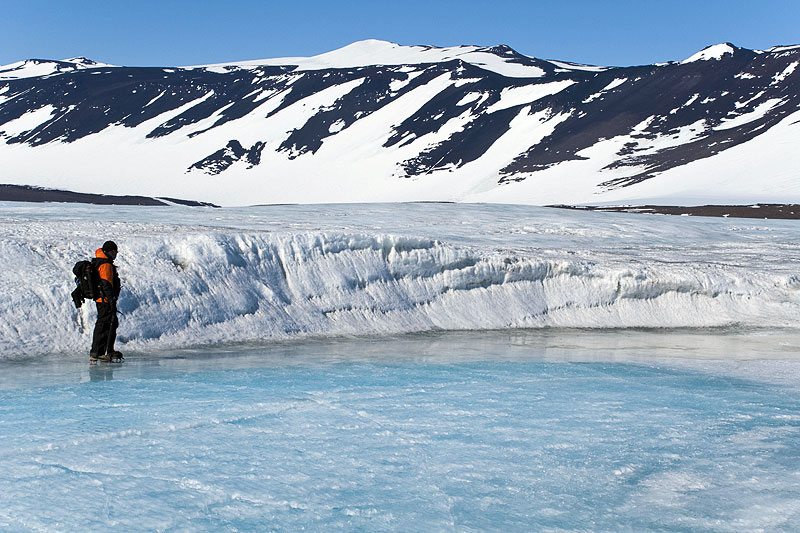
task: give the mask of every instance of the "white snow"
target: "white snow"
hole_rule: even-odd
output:
[[[404,80],[393,80],[389,85],[390,91],[394,92],[398,92],[408,85],[416,78],[421,75],[425,70],[421,68],[420,70],[407,72],[407,78]]]
[[[158,349],[193,344],[297,338],[312,335],[394,334],[414,331],[559,327],[617,328],[640,327],[745,327],[798,328],[800,285],[795,266],[800,257],[793,222],[709,220],[583,213],[513,206],[425,205],[291,206],[235,209],[137,208],[4,204],[0,217],[0,352],[4,358],[50,351],[83,350],[92,334],[92,305],[75,310],[70,300],[72,264],[111,237],[120,245],[119,266],[125,287],[118,307],[124,314],[121,349]]]
[[[682,107],[687,107],[694,103],[699,97],[699,93],[695,93],[695,94],[691,96],[688,101],[684,103]]]
[[[726,43],[722,43],[720,44],[712,45],[702,50],[682,61],[681,64],[686,64],[698,61],[721,60],[726,54],[733,55],[734,49],[732,46]]]
[[[31,130],[43,123],[49,121],[58,110],[53,106],[49,104],[37,109],[27,112],[18,118],[8,122],[0,126],[0,136],[4,136],[8,138],[14,137]]]
[[[72,58],[58,62],[46,60],[26,60],[0,66],[0,80],[11,80],[51,75],[67,71],[82,69],[101,68],[114,67],[114,65],[94,62],[83,58]],[[62,63],[68,63],[69,65],[65,67]]]
[[[144,107],[147,107],[156,101],[163,96],[166,92],[166,90],[164,90],[156,96],[149,101]]]
[[[317,70],[336,68],[351,68],[376,65],[408,65],[445,62],[455,60],[461,60],[487,70],[499,73],[504,76],[526,78],[543,76],[544,72],[540,67],[526,66],[508,61],[477,46],[440,47],[428,46],[405,46],[381,40],[370,39],[356,42],[336,50],[310,57],[290,57],[196,66],[185,68],[201,68],[216,69],[228,67],[251,68],[264,65],[283,66],[297,66],[298,71]]]
[[[552,117],[531,114],[525,105],[568,88],[573,80],[506,88],[488,112],[518,107],[525,108],[514,120],[516,135],[507,133],[475,161],[431,162],[428,175],[408,177],[404,165],[470,125],[478,116],[472,111],[492,93],[467,90],[457,105],[469,107],[420,138],[409,133],[399,142],[387,147],[401,123],[443,91],[472,81],[444,74],[397,97],[370,115],[357,115],[346,129],[342,121],[330,124],[328,136],[314,154],[279,149],[292,132],[304,126],[312,115],[329,108],[364,80],[357,80],[302,99],[275,114],[296,81],[305,75],[295,71],[276,80],[290,87],[279,90],[252,90],[258,107],[245,116],[215,127],[224,108],[207,118],[154,139],[147,136],[158,127],[212,96],[212,92],[175,110],[168,111],[132,129],[115,123],[101,132],[67,143],[54,142],[39,146],[0,143],[3,172],[7,183],[69,189],[79,192],[184,197],[227,205],[291,202],[457,201],[540,204],[613,202],[627,198],[646,198],[662,204],[697,198],[699,188],[712,203],[800,202],[800,185],[790,178],[800,129],[791,122],[771,133],[771,148],[761,151],[738,146],[736,153],[747,153],[744,166],[722,153],[707,159],[720,165],[705,168],[699,179],[670,181],[677,169],[619,191],[597,186],[608,180],[631,176],[647,168],[627,166],[608,170],[626,144],[635,143],[639,156],[695,139],[710,126],[701,121],[654,140],[642,139],[639,131],[602,140],[579,155],[592,155],[596,160],[569,160],[531,173],[509,176],[523,181],[499,184],[500,171],[551,133],[548,129],[576,111],[571,109]],[[234,163],[218,177],[187,168],[223,148],[234,138],[246,148],[264,142],[260,165]],[[5,140],[54,119],[55,108],[50,106],[31,112],[1,128]],[[376,50],[396,55],[424,53],[427,57],[450,57],[439,49],[423,47],[411,51],[390,43],[368,43],[349,52]],[[758,119],[781,103],[773,99],[740,116],[731,115],[717,128],[726,129]],[[766,93],[758,92],[734,104],[743,111]],[[395,65],[392,69],[417,76],[426,71],[423,67]],[[615,77],[596,97],[629,81]],[[797,72],[788,67],[776,76],[783,79]],[[739,169],[748,167],[758,179],[746,178]],[[390,87],[401,91],[410,80],[399,81]],[[739,176],[734,184],[725,183],[724,176]],[[700,97],[694,94],[684,105],[696,104]],[[467,54],[470,47],[460,47],[450,52]],[[148,105],[164,96],[155,93]],[[674,191],[669,184],[681,183]],[[654,199],[654,191],[665,196]]]
[[[468,93],[462,97],[456,105],[457,107],[473,103],[477,101],[486,96],[485,93],[476,92]]]
[[[681,109],[689,106],[693,103],[698,99],[700,95],[696,93],[690,97],[689,100],[682,105],[677,108],[672,109],[669,113],[671,114],[675,114]]]
[[[715,130],[724,130],[734,128],[754,121],[764,117],[769,112],[781,104],[783,100],[779,98],[773,98],[759,104],[750,112],[737,115],[732,118],[723,118],[722,123],[712,128]]]
[[[763,203],[800,203],[800,184],[797,179],[796,169],[800,167],[800,151],[794,149],[800,141],[800,110],[787,116],[779,123],[746,143],[731,147],[710,157],[694,161],[683,166],[670,169],[653,179],[586,200],[587,203],[601,201],[638,205],[652,203],[662,205],[746,204],[756,201]]]
[[[767,49],[766,52],[775,53],[779,53],[789,51],[800,50],[800,45],[791,45],[789,46],[778,46]]]
[[[329,133],[337,133],[343,129],[344,129],[345,125],[345,121],[341,120],[338,120],[330,125],[329,129]]]
[[[800,65],[800,61],[793,62],[784,69],[784,71],[773,76],[773,80],[769,85],[776,85],[782,82],[790,75],[795,71],[798,65]]]
[[[612,90],[628,81],[627,78],[616,78],[605,87],[598,92],[591,95],[582,101],[583,104],[589,103],[599,98],[606,92]]]
[[[574,70],[594,72],[601,72],[607,70],[613,67],[595,66],[575,63],[553,60],[546,60],[564,71],[570,71]]]
[[[501,91],[500,100],[490,106],[485,113],[492,113],[501,110],[533,102],[537,100],[557,93],[576,83],[574,80],[563,80],[561,81],[518,87],[505,88]]]
[[[19,79],[47,75],[56,72],[56,64],[51,62],[20,61],[8,65],[0,66],[0,79]]]
[[[734,106],[738,109],[744,108],[754,101],[760,98],[765,94],[764,90],[760,91],[750,98],[744,101],[740,102],[735,102]]]
[[[611,90],[621,85],[627,81],[628,81],[627,78],[616,78],[601,90],[603,91],[603,92]]]

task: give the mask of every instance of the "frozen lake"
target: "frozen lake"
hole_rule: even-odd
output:
[[[281,342],[261,345],[209,347],[163,353],[132,353],[124,364],[88,366],[84,358],[54,356],[0,363],[0,529],[77,531],[130,530],[179,530],[558,531],[792,531],[800,528],[800,362],[796,357],[800,339],[794,331],[546,331],[468,332]]]

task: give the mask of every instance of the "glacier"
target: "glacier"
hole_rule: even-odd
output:
[[[377,204],[233,208],[37,206],[5,203],[0,214],[0,288],[5,296],[0,303],[0,352],[6,360],[55,353],[82,353],[89,344],[95,312],[91,303],[76,311],[68,295],[73,287],[71,266],[111,238],[122,250],[117,261],[122,279],[120,349],[130,351],[167,350],[185,346],[357,335],[384,335],[431,331],[545,328],[797,328],[800,308],[800,276],[796,270],[800,252],[795,226],[792,222],[600,214],[518,206],[435,204]]]
[[[452,204],[279,205],[244,208],[138,207],[1,203],[0,208],[0,490],[0,529],[14,531],[214,531],[225,530],[404,531],[794,531],[800,527],[800,405],[798,401],[800,280],[796,270],[800,253],[796,222],[587,212],[519,206]],[[70,299],[72,265],[110,237],[118,243],[123,292],[120,302],[123,364],[88,364],[87,354],[94,314],[91,303],[76,311]]]

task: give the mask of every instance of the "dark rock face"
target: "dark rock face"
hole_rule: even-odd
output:
[[[607,212],[638,213],[689,216],[747,218],[800,220],[800,204],[755,204],[753,205],[714,205],[692,206],[649,205],[637,206],[572,206],[560,205],[546,206],[555,208]]]
[[[26,186],[0,184],[0,201],[32,202],[39,203],[47,202],[70,203],[82,203],[102,205],[164,206],[174,204],[196,207],[218,207],[213,204],[172,198],[153,198],[141,196],[121,196],[80,193],[69,191]]]
[[[566,161],[586,159],[582,151],[605,139],[628,136],[606,168],[631,169],[625,176],[601,183],[604,188],[623,187],[650,179],[671,168],[711,156],[759,136],[800,108],[800,48],[788,47],[759,52],[719,44],[725,53],[707,60],[620,68],[588,69],[526,57],[503,45],[480,50],[508,65],[539,69],[541,76],[528,78],[508,77],[474,63],[457,60],[435,63],[306,70],[290,65],[279,66],[196,68],[139,68],[96,66],[90,61],[52,62],[52,74],[13,79],[22,66],[0,72],[0,143],[39,146],[53,142],[70,143],[114,126],[135,127],[159,116],[145,137],[155,140],[186,131],[189,138],[198,137],[256,111],[268,93],[281,101],[264,116],[270,117],[307,98],[349,83],[354,85],[331,105],[322,106],[286,132],[277,150],[289,159],[314,155],[326,140],[420,87],[448,75],[452,83],[397,122],[383,148],[389,150],[442,130],[449,121],[461,118],[465,123],[442,140],[397,163],[399,178],[424,176],[438,169],[456,169],[483,156],[495,142],[508,132],[512,121],[522,112],[563,117],[551,133],[500,165],[499,183],[528,179],[529,174]],[[261,141],[234,139],[186,167],[216,176],[242,160],[249,169],[260,165],[268,136],[276,132],[265,132]],[[49,117],[25,130],[5,132],[4,126],[30,112],[46,108],[53,110]],[[508,104],[501,102],[515,91],[534,91],[541,86],[542,94]],[[750,113],[748,120],[735,120]]]

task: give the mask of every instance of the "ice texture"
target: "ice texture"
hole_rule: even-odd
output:
[[[529,207],[428,204],[289,206],[225,209],[29,206],[8,203],[0,215],[0,358],[15,358],[45,353],[85,351],[90,342],[95,312],[91,303],[76,311],[68,294],[73,288],[71,269],[76,261],[88,257],[108,238],[120,245],[118,264],[122,280],[120,350],[147,350],[226,342],[252,342],[320,336],[379,335],[445,330],[475,330],[562,327],[584,328],[693,327],[797,328],[800,311],[800,278],[796,269],[800,253],[795,222],[720,220],[565,211]]]
[[[729,346],[724,335],[716,350],[714,334],[612,333],[528,331],[509,335],[500,332],[281,343],[255,348],[233,347],[139,355],[122,365],[92,366],[53,358],[20,364],[0,360],[0,529],[63,531],[686,531],[796,531],[800,526],[800,405],[795,387],[772,385],[735,375],[738,366],[717,361],[713,370],[669,363],[669,347],[703,345],[699,351],[720,358]],[[650,347],[649,362],[636,362],[637,345]],[[610,349],[616,339],[626,339],[623,350]]]

